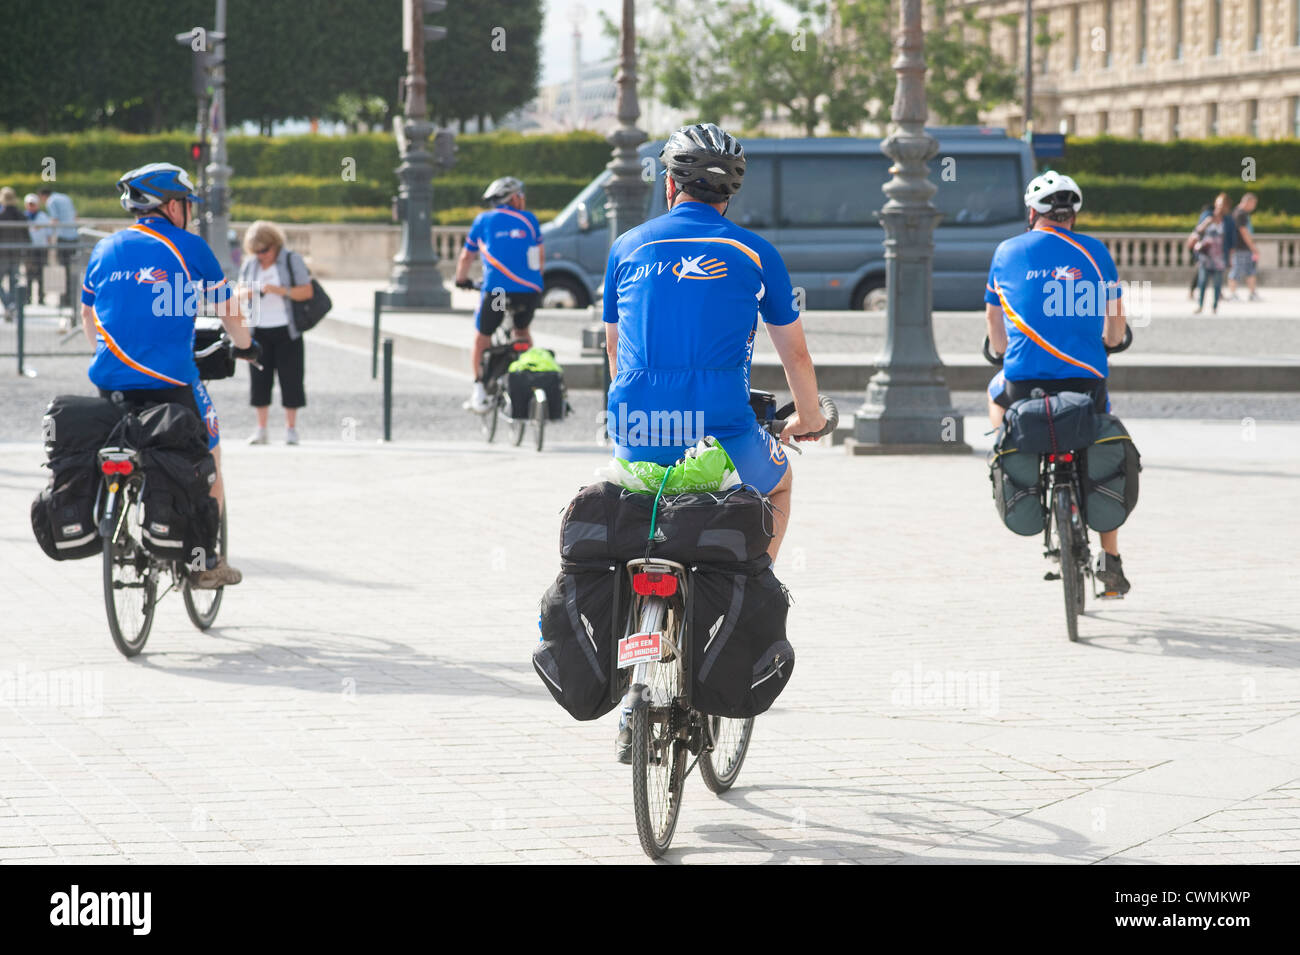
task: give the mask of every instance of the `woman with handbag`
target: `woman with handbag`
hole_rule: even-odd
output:
[[[1188,238],[1188,248],[1197,256],[1198,274],[1198,303],[1193,314],[1202,313],[1207,285],[1213,285],[1212,312],[1216,314],[1220,300],[1222,282],[1227,259],[1228,233],[1225,218],[1230,207],[1226,194],[1219,194],[1210,214],[1201,220]]]
[[[250,401],[257,414],[257,428],[249,440],[249,444],[266,444],[269,410],[274,379],[277,374],[286,421],[286,444],[296,445],[299,440],[296,427],[297,411],[306,404],[304,386],[305,364],[302,331],[296,321],[294,303],[312,300],[314,289],[311,275],[301,255],[287,250],[283,231],[271,221],[257,220],[248,227],[242,244],[247,256],[241,264],[240,281],[248,299],[255,338],[262,348],[261,369],[250,366]]]

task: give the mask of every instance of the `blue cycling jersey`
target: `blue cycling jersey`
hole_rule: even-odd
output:
[[[608,431],[621,448],[670,447],[693,443],[709,433],[720,437],[752,429],[755,420],[749,404],[749,374],[758,316],[773,325],[788,325],[799,318],[787,269],[774,247],[761,237],[732,223],[705,202],[681,201],[674,209],[620,236],[611,249],[604,281],[603,321],[618,324],[617,373],[609,392]]]
[[[1002,308],[1009,342],[1002,367],[1006,378],[1013,381],[1089,377],[1107,378],[1108,366],[1103,338],[1107,302],[1121,296],[1115,263],[1104,245],[1095,238],[1053,226],[1042,226],[1002,242],[995,251],[986,288],[985,302]]]
[[[211,303],[226,301],[232,291],[213,252],[201,237],[178,228],[160,216],[149,216],[99,242],[93,250],[83,278],[81,302],[94,308],[97,336],[96,351],[89,368],[89,379],[100,388],[110,390],[155,389],[190,385],[199,379],[193,356],[194,321],[200,301]]]
[[[539,223],[533,213],[503,204],[479,214],[475,219],[465,241],[465,248],[480,253],[483,265],[483,289],[485,294],[496,288],[509,292],[541,292],[540,248],[543,243]]]

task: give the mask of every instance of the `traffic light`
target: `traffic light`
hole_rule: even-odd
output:
[[[445,27],[423,25],[424,17],[445,11],[447,4],[446,0],[403,0],[403,50],[408,53],[412,48],[412,38],[415,33],[415,24],[420,23],[424,43],[439,41],[445,39],[447,32]]]
[[[440,129],[435,134],[433,144],[433,160],[436,166],[444,170],[452,169],[456,162],[456,154],[457,150],[454,133],[449,129]]]
[[[207,141],[196,141],[189,144],[191,160],[201,169],[208,165],[209,157],[209,145]]]

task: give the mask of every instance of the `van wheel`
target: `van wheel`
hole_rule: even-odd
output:
[[[546,276],[541,301],[542,308],[586,308],[590,302],[590,297],[584,287],[575,279],[566,275]]]
[[[870,312],[882,312],[886,309],[887,297],[884,277],[867,278],[855,289],[851,302],[851,309]]]

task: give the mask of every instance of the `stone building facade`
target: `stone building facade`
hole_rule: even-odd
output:
[[[1034,0],[1035,35],[1046,33],[1048,44],[1034,43],[1034,130],[1084,136],[1103,134],[1160,141],[1225,136],[1300,138],[1300,0]],[[966,4],[983,23],[983,36],[972,36],[972,42],[985,42],[1022,71],[1025,58],[1025,8],[1022,0],[971,0]],[[992,109],[986,121],[1023,131],[1023,102]],[[1046,30],[1036,21],[1046,16]]]

